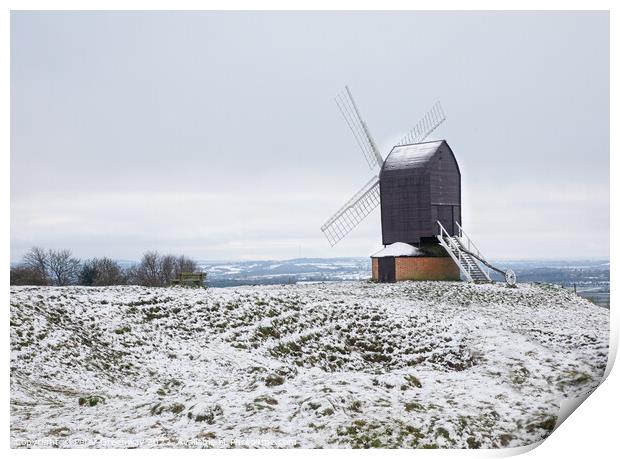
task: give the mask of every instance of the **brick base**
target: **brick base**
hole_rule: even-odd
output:
[[[460,280],[460,274],[459,269],[455,262],[449,257],[395,257],[395,281],[406,280],[424,280],[453,281]],[[372,279],[378,281],[379,277],[378,262],[378,258],[372,258]]]
[[[379,277],[378,263],[378,259],[376,258],[371,258],[372,276],[372,280],[377,281],[378,281]]]

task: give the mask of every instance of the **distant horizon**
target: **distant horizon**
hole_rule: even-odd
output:
[[[284,258],[282,259],[275,258],[249,259],[209,259],[195,258],[188,254],[177,254],[186,256],[198,263],[234,263],[257,262],[280,262],[302,260],[355,260],[370,259],[370,255],[366,257],[362,256],[319,257]],[[610,257],[591,257],[589,258],[489,258],[489,261],[498,262],[560,262],[564,261],[569,262],[587,261],[598,262],[610,262]],[[106,257],[118,262],[127,262],[138,263],[141,259]],[[102,258],[107,256],[103,255],[102,256],[86,257],[82,258],[78,257],[81,261],[95,258]],[[16,260],[12,259],[10,262],[11,265],[19,264],[22,260],[20,259]],[[163,255],[167,255],[169,253],[157,252]]]

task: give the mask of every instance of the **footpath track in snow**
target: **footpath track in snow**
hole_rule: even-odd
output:
[[[345,447],[478,448],[523,446],[542,439],[552,432],[562,399],[582,394],[599,384],[607,362],[609,313],[566,290],[550,286],[520,285],[515,290],[501,285],[477,285],[455,282],[404,282],[395,284],[339,283],[206,289],[123,287],[11,287],[11,441],[13,446],[116,447]]]

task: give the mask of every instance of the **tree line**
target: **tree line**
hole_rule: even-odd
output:
[[[183,272],[197,272],[198,266],[195,261],[183,255],[162,255],[155,251],[149,251],[145,253],[137,264],[127,267],[122,267],[116,260],[106,257],[81,260],[73,256],[70,250],[48,250],[38,247],[32,247],[23,257],[19,264],[10,268],[10,285],[46,285],[63,286],[72,285],[95,286],[126,285],[139,285],[152,287],[167,286]]]

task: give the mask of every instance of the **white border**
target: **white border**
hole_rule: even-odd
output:
[[[353,9],[374,10],[525,10],[556,10],[560,9],[583,10],[609,10],[611,31],[611,85],[610,130],[611,210],[611,235],[619,234],[618,225],[619,163],[616,150],[618,143],[617,135],[618,100],[617,81],[620,76],[618,72],[618,26],[616,2],[595,0],[589,1],[469,1],[466,5],[458,1],[414,1],[394,0],[378,1],[328,0],[301,1],[266,0],[262,1],[182,0],[177,1],[161,0],[143,1],[139,0],[81,1],[22,1],[8,0],[4,5],[0,29],[2,60],[2,82],[3,92],[0,129],[3,146],[0,169],[4,214],[8,216],[3,226],[2,263],[4,298],[9,299],[9,281],[10,239],[9,235],[10,201],[10,141],[9,137],[10,101],[10,10],[139,10],[143,9],[164,10],[341,10]],[[619,403],[618,390],[620,378],[617,370],[612,372],[602,386],[587,399],[574,415],[570,416],[545,442],[528,454],[533,457],[609,457],[618,450],[617,425]],[[476,451],[454,450],[416,451],[406,450],[358,451],[320,450],[320,455],[363,455],[392,454],[396,455],[431,454],[445,456],[504,456],[522,453],[533,448],[526,447],[510,450]],[[615,360],[618,341],[618,318],[616,312],[619,275],[615,263],[619,248],[615,238],[611,236],[611,313],[610,360]],[[249,453],[243,450],[221,451],[195,451],[147,450],[118,452],[113,450],[97,451],[88,450],[88,454],[107,455],[122,453],[140,456],[201,455],[235,456]],[[8,331],[9,300],[7,301],[1,330],[6,347],[3,427],[5,448],[9,448],[8,436],[9,426],[9,355],[10,343]],[[262,456],[316,454],[316,450],[257,450],[249,454]],[[11,454],[52,455],[56,454],[81,455],[83,451],[11,450]]]

